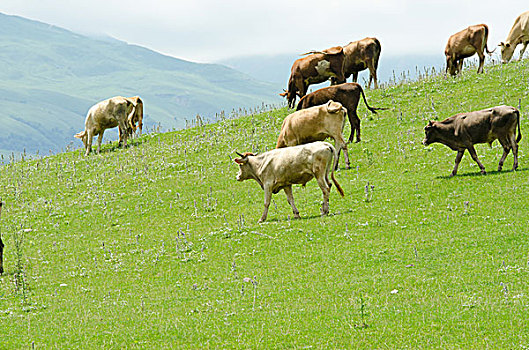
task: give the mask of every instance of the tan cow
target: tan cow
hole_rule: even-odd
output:
[[[264,191],[264,212],[258,222],[262,222],[266,220],[272,193],[276,194],[283,189],[293,210],[294,218],[300,218],[299,212],[295,205],[292,190],[292,184],[299,184],[304,185],[315,177],[323,193],[324,199],[321,210],[322,216],[329,213],[329,197],[331,186],[328,175],[331,171],[331,178],[341,196],[345,196],[343,190],[334,177],[334,172],[331,168],[337,156],[335,148],[327,142],[316,142],[307,144],[273,150],[257,155],[251,153],[237,154],[241,157],[234,160],[239,166],[239,172],[236,178],[239,181],[254,179]]]
[[[309,85],[322,83],[332,78],[338,83],[344,83],[345,79],[343,73],[344,54],[342,47],[338,46],[321,51],[314,51],[307,53],[309,55],[295,61],[291,69],[291,74],[288,83],[288,90],[279,95],[286,97],[290,108],[294,108],[297,95],[302,98],[307,92]]]
[[[521,139],[520,122],[520,115],[518,110],[513,107],[504,105],[484,110],[458,114],[441,121],[430,121],[424,129],[425,133],[424,145],[428,145],[436,142],[441,143],[458,152],[455,161],[455,166],[450,176],[453,176],[457,174],[459,164],[464,154],[465,150],[468,150],[472,158],[479,165],[482,175],[486,173],[485,168],[478,159],[474,145],[480,143],[489,143],[490,146],[497,138],[504,149],[503,155],[499,162],[498,171],[501,171],[505,160],[511,148],[514,156],[513,170],[516,170],[518,166],[518,143]],[[518,128],[518,137],[516,137],[516,128]]]
[[[501,48],[502,63],[506,63],[510,61],[514,53],[515,49],[519,44],[524,44],[520,52],[519,60],[521,60],[528,44],[529,44],[529,11],[523,13],[517,17],[514,24],[509,33],[505,42],[501,42],[499,45]]]
[[[98,141],[97,152],[99,154],[104,132],[106,129],[118,126],[120,135],[120,142],[123,141],[123,147],[126,147],[127,141],[127,137],[132,134],[135,127],[133,120],[135,113],[135,105],[131,100],[121,96],[118,96],[102,101],[90,108],[85,121],[85,130],[73,136],[82,140],[86,150],[85,155],[89,154],[91,150],[93,137],[99,134]]]
[[[276,148],[281,148],[318,141],[323,141],[329,137],[333,138],[335,142],[335,146],[338,151],[338,156],[335,165],[335,169],[337,168],[339,155],[343,148],[347,170],[350,166],[346,142],[343,137],[342,132],[346,119],[347,111],[340,103],[330,100],[325,104],[304,109],[295,112],[287,116],[282,125]]]
[[[357,82],[359,72],[369,68],[370,74],[368,88],[372,87],[370,82],[374,81],[374,88],[378,88],[377,75],[377,71],[381,50],[381,46],[379,40],[373,37],[366,37],[364,39],[352,42],[343,47],[345,57],[344,64],[344,76],[346,80],[349,76],[353,75],[353,82]]]
[[[469,26],[469,27],[449,37],[449,39],[445,49],[445,53],[447,65],[446,70],[450,75],[455,75],[461,72],[464,59],[472,56],[477,53],[479,57],[479,66],[477,72],[479,73],[483,73],[483,67],[485,59],[484,50],[490,55],[495,51],[489,51],[487,47],[488,32],[489,32],[488,26],[484,24]]]

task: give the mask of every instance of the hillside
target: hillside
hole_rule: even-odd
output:
[[[193,120],[198,113],[204,117],[211,117],[222,111],[230,113],[233,108],[252,108],[267,103],[280,103],[277,93],[279,88],[269,83],[260,82],[228,67],[216,64],[198,64],[162,55],[145,48],[110,39],[105,40],[95,39],[73,33],[57,27],[19,17],[0,14],[0,97],[1,109],[0,150],[6,152],[26,150],[31,153],[38,151],[42,154],[63,149],[72,142],[80,143],[71,136],[83,128],[87,110],[98,101],[117,95],[141,95],[145,102],[146,123],[149,128],[160,123],[163,129],[181,128],[185,126],[185,120]]]
[[[280,109],[175,132],[145,135],[124,151],[107,144],[101,155],[83,156],[79,150],[34,160],[26,160],[3,166],[0,172],[0,195],[5,204],[0,226],[5,245],[5,274],[0,277],[0,348],[319,348],[526,348],[529,344],[529,269],[528,265],[529,119],[529,61],[486,67],[483,76],[469,70],[456,79],[435,76],[366,93],[370,106],[390,108],[372,116],[360,102],[359,113],[362,120],[362,143],[348,145],[353,169],[339,169],[337,179],[347,194],[343,199],[332,189],[329,216],[320,218],[319,209],[322,196],[315,181],[293,191],[302,220],[290,220],[291,211],[283,193],[274,196],[266,224],[256,224],[263,207],[263,192],[255,182],[236,182],[235,150],[261,152],[274,147],[281,123],[289,111]],[[424,127],[429,120],[501,104],[518,105],[521,99],[520,170],[511,173],[512,155],[507,158],[503,172],[495,172],[502,151],[498,144],[476,146],[477,153],[489,173],[483,177],[467,153],[462,160],[457,177],[449,178],[456,153],[440,144],[423,147]]]

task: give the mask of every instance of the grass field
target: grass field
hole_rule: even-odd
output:
[[[495,348],[524,349],[529,347],[529,159],[529,113],[529,61],[501,66],[485,66],[486,74],[476,75],[473,68],[457,78],[424,77],[420,81],[366,92],[371,106],[390,108],[373,116],[360,104],[363,142],[349,146],[353,169],[337,171],[337,179],[347,194],[343,199],[332,189],[329,216],[320,218],[321,192],[314,181],[293,191],[302,220],[290,220],[291,210],[283,193],[275,194],[266,223],[256,224],[262,212],[263,192],[255,182],[236,183],[235,150],[261,152],[273,148],[287,109],[274,110],[171,133],[145,135],[124,151],[108,145],[100,155],[83,156],[80,150],[36,160],[24,160],[0,168],[0,193],[5,205],[0,224],[5,245],[5,274],[0,277],[0,348],[373,348]],[[462,160],[457,177],[449,178],[456,153],[438,143],[425,148],[421,143],[428,120],[502,104],[517,106],[521,103],[520,170],[495,172],[502,151],[498,144],[477,146],[478,155],[489,173],[483,176],[468,154]],[[512,167],[512,155],[508,156],[504,169]]]

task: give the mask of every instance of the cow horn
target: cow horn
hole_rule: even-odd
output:
[[[312,51],[299,55],[302,56],[313,54],[326,54],[325,52],[319,51]]]
[[[236,151],[237,152],[234,152],[242,158],[244,158],[244,155]]]

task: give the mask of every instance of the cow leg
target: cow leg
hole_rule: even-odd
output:
[[[527,42],[523,43],[523,46],[520,52],[520,55],[518,61],[521,61],[523,57],[525,51],[529,43],[529,41],[525,41]]]
[[[485,168],[481,162],[479,160],[476,152],[474,146],[471,146],[467,148],[473,160],[477,163],[481,170],[482,175],[486,174]]]
[[[368,64],[368,68],[370,73],[370,77],[368,87],[369,89],[371,85],[371,81],[374,81],[374,88],[377,89],[378,87],[377,78],[377,74],[375,66],[374,68],[374,64],[371,60]]]
[[[300,217],[298,209],[295,207],[293,194],[292,191],[292,186],[288,186],[283,189],[287,197],[287,200],[288,202],[291,206],[293,210],[294,217],[295,219],[299,219]]]
[[[3,274],[4,271],[3,266],[3,253],[4,245],[2,240],[0,236],[0,275]]]
[[[511,137],[511,145],[514,158],[513,169],[513,171],[517,169],[518,167],[518,144],[517,144],[515,135],[513,134]]]
[[[347,147],[347,145],[340,132],[339,137],[335,142],[335,148],[339,150],[338,153],[338,157],[336,162],[335,169],[336,171],[338,168],[338,164],[341,150],[343,149],[344,153],[344,158],[346,165],[346,169],[350,169],[350,164],[348,152]]]
[[[477,53],[479,57],[479,65],[477,73],[483,73],[483,67],[485,59],[485,56],[483,52],[478,50]]]
[[[455,176],[457,173],[458,167],[462,158],[464,154],[464,150],[459,150],[456,156],[455,163],[455,164],[454,168],[451,174],[451,176]]]
[[[499,139],[499,141],[503,148],[503,154],[499,162],[498,168],[498,172],[500,172],[502,169],[504,162],[510,151],[511,147],[510,140],[505,140]]]
[[[461,73],[462,72],[463,60],[464,59],[459,59],[457,62],[457,68],[456,75]]]
[[[317,175],[318,173],[317,180],[318,184],[322,191],[323,195],[323,201],[321,209],[321,214],[326,216],[329,212],[329,203],[330,187],[328,183],[329,182],[326,178],[326,172],[324,168],[317,170]]]
[[[92,149],[92,145],[93,139],[94,136],[92,131],[91,130],[87,130],[87,137],[85,145],[85,156],[88,156]]]
[[[352,77],[353,81],[354,82],[356,83],[358,79],[359,72],[354,72],[352,73],[353,79]]]
[[[357,114],[356,110],[350,113],[348,109],[348,117],[351,127],[351,131],[348,142],[353,142],[354,136],[356,132],[356,142],[360,142],[360,120]]]
[[[271,197],[272,193],[269,187],[268,186],[264,186],[264,210],[262,216],[258,221],[260,223],[265,221],[267,217],[269,206],[271,201]]]
[[[100,154],[101,146],[103,138],[104,131],[101,131],[98,137],[97,143],[98,141],[97,148],[97,154]]]

